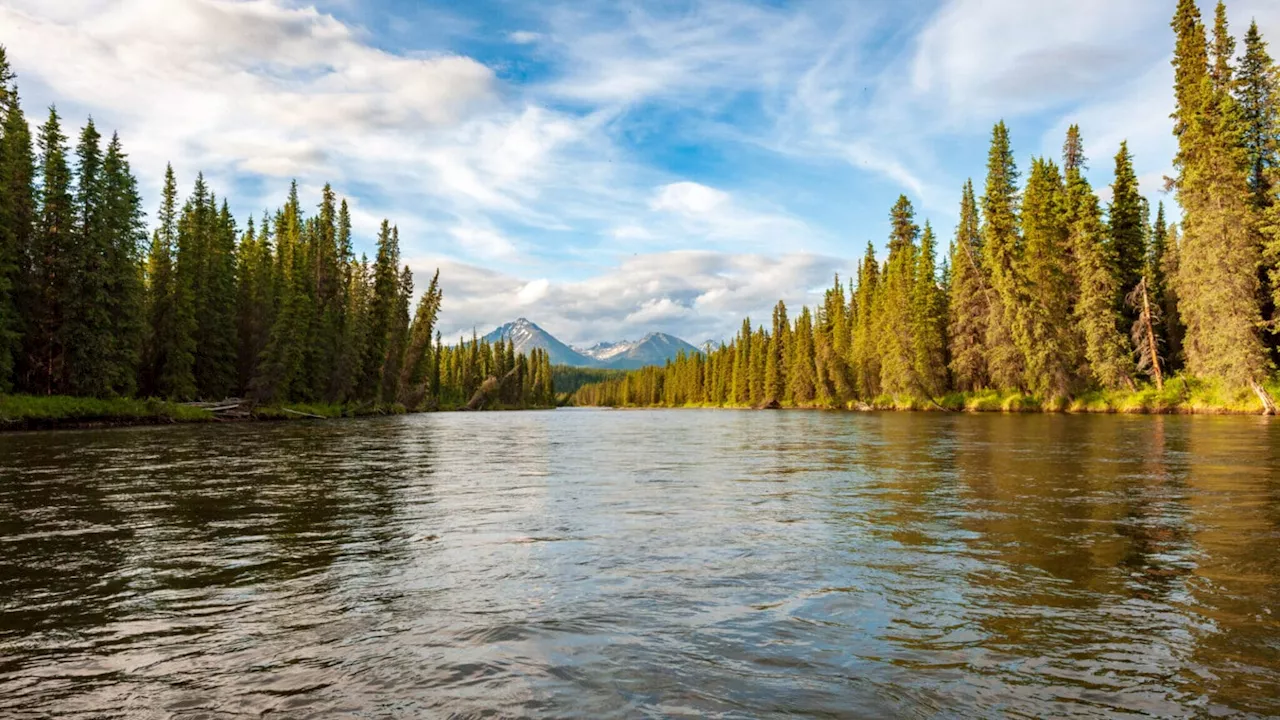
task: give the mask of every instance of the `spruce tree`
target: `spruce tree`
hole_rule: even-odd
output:
[[[144,312],[144,296],[141,259],[141,245],[145,237],[145,225],[141,199],[134,176],[118,135],[112,135],[103,163],[103,205],[104,225],[108,234],[103,261],[106,289],[106,365],[108,372],[106,379],[109,391],[122,396],[132,396],[137,393],[146,320]]]
[[[1253,225],[1248,158],[1239,106],[1231,92],[1231,41],[1221,6],[1216,23],[1212,71],[1204,30],[1195,0],[1180,0],[1172,23],[1177,39],[1175,50],[1175,132],[1179,145],[1174,186],[1184,212],[1176,287],[1186,333],[1184,350],[1187,369],[1195,375],[1219,378],[1236,387],[1256,382],[1266,372],[1267,362],[1258,329],[1261,319],[1257,270],[1260,255],[1251,232]]]
[[[146,362],[152,384],[149,392],[164,398],[187,399],[196,394],[194,375],[195,342],[194,310],[189,281],[190,267],[180,274],[178,269],[179,243],[176,181],[171,165],[166,171],[157,227],[154,232],[148,262],[148,290],[149,348]]]
[[[395,402],[405,350],[407,344],[411,318],[409,313],[410,301],[413,294],[413,277],[410,269],[406,264],[399,276],[397,285],[393,292],[392,314],[388,337],[386,358],[383,366],[381,396],[385,403]],[[508,345],[507,371],[514,367],[512,348]],[[398,248],[398,230],[393,229],[394,241]]]
[[[4,57],[4,48],[0,46],[0,120],[4,124],[0,130],[0,393],[6,393],[15,388],[30,389],[19,379],[27,376],[23,347],[24,334],[30,327],[24,322],[34,316],[39,304],[33,302],[37,297],[28,285],[32,277],[32,251],[36,236],[37,208],[34,184],[35,164],[30,132],[19,102],[16,88]]]
[[[62,304],[63,318],[59,333],[66,360],[64,392],[79,396],[105,396],[110,394],[109,373],[106,360],[110,343],[108,326],[106,274],[102,265],[109,241],[104,215],[101,138],[91,118],[82,131],[76,149],[76,188],[73,198],[73,226],[66,245],[62,249],[69,274]]]
[[[1014,337],[1016,310],[1021,298],[1017,273],[1021,242],[1017,212],[1018,196],[1018,174],[1011,147],[1007,128],[1002,120],[993,130],[988,162],[988,173],[985,193],[982,199],[982,245],[985,269],[993,289],[987,327],[987,369],[992,383],[999,388],[1017,388],[1023,384],[1023,360]]]
[[[238,383],[238,368],[239,352],[234,299],[236,295],[236,225],[226,202],[217,211],[214,198],[210,196],[207,208],[199,214],[199,221],[205,224],[192,231],[199,234],[203,252],[203,272],[199,287],[201,296],[198,302],[197,330],[198,344],[195,369],[198,395],[207,399],[218,400],[229,396]]]
[[[1019,265],[1019,274],[1024,284],[1022,300],[1017,307],[1017,338],[1024,357],[1027,387],[1044,398],[1065,398],[1071,394],[1081,359],[1076,330],[1069,320],[1072,308],[1070,256],[1065,190],[1062,176],[1056,164],[1049,160],[1036,159],[1022,201],[1022,224],[1025,246]]]
[[[947,387],[946,331],[947,327],[946,298],[937,281],[936,254],[936,238],[930,225],[926,222],[917,254],[912,302],[912,329],[914,344],[914,374],[918,383],[918,389],[931,398],[941,395]]]
[[[26,286],[29,301],[24,309],[27,324],[25,349],[28,373],[24,388],[29,392],[48,394],[65,393],[65,353],[62,331],[66,300],[77,290],[70,282],[74,276],[69,249],[73,246],[74,211],[71,171],[67,161],[66,141],[56,109],[51,107],[47,122],[40,129],[37,142],[41,171],[39,216],[30,254],[31,260]]]
[[[1271,57],[1256,22],[1252,22],[1245,38],[1245,51],[1238,69],[1236,96],[1242,120],[1252,206],[1257,218],[1256,242],[1263,250],[1263,265],[1259,268],[1260,310],[1263,319],[1269,321],[1270,333],[1263,338],[1273,360],[1280,359],[1280,319],[1277,315],[1280,298],[1280,211],[1277,207],[1277,192],[1280,180],[1280,70]]]
[[[1242,118],[1250,184],[1254,204],[1261,209],[1269,208],[1276,203],[1275,187],[1280,169],[1280,71],[1269,54],[1267,42],[1263,38],[1255,21],[1251,25],[1244,38],[1245,50],[1239,66],[1236,95]]]
[[[891,211],[891,233],[889,241],[889,253],[880,290],[881,301],[877,315],[877,336],[879,341],[880,383],[884,393],[895,396],[906,396],[915,393],[918,383],[915,373],[915,344],[912,319],[912,297],[916,267],[916,253],[920,230],[914,220],[914,210],[909,200],[901,195]]]
[[[1134,368],[1128,340],[1119,328],[1122,320],[1116,301],[1118,286],[1114,273],[1115,259],[1105,238],[1106,233],[1099,201],[1082,171],[1087,165],[1078,127],[1072,126],[1069,130],[1064,152],[1066,167],[1066,218],[1073,261],[1073,277],[1076,287],[1074,318],[1083,336],[1085,357],[1092,377],[1105,388],[1131,387]]]
[[[816,372],[814,360],[813,330],[812,315],[808,307],[804,307],[796,321],[794,339],[791,348],[792,354],[788,363],[789,371],[789,394],[793,403],[799,406],[811,405],[816,397]]]
[[[400,402],[410,409],[417,409],[430,393],[430,377],[432,358],[432,343],[442,299],[442,292],[439,286],[439,271],[437,270],[428,287],[419,300],[410,329],[400,380]]]
[[[876,333],[879,323],[876,316],[877,306],[876,299],[879,295],[880,268],[875,257],[874,246],[869,242],[862,262],[859,268],[856,300],[858,315],[851,346],[852,363],[858,394],[864,401],[873,399],[880,394],[880,370],[879,353]]]
[[[967,181],[964,187],[961,204],[960,219],[950,253],[950,286],[948,332],[951,357],[951,369],[956,388],[962,391],[974,391],[988,387],[987,352],[988,323],[991,316],[993,302],[984,264],[979,216],[972,181]]]
[[[1115,159],[1115,174],[1112,197],[1108,212],[1108,228],[1111,251],[1115,259],[1118,288],[1121,297],[1127,295],[1141,280],[1145,263],[1146,228],[1143,216],[1143,199],[1140,194],[1132,156],[1128,149],[1127,142],[1122,142]]]
[[[772,317],[773,327],[769,342],[768,355],[765,371],[765,401],[781,403],[785,396],[786,390],[786,375],[784,337],[788,322],[785,302],[779,301],[773,311]]]

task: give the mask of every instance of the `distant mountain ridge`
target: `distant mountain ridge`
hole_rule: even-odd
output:
[[[570,347],[525,317],[500,326],[483,337],[491,343],[510,338],[518,354],[536,348],[546,350],[552,363],[577,367],[620,369],[636,369],[651,365],[662,365],[683,351],[687,354],[697,352],[697,348],[681,339],[664,333],[651,332],[638,341],[603,342],[581,349]]]

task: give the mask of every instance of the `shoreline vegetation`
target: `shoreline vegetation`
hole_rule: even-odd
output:
[[[993,411],[1276,414],[1280,352],[1280,70],[1255,22],[1248,28],[1239,52],[1222,2],[1204,19],[1195,0],[1178,0],[1172,21],[1176,155],[1165,189],[1177,202],[1171,212],[1144,196],[1127,142],[1120,141],[1108,187],[1094,191],[1080,126],[1067,127],[1060,157],[1031,157],[1027,174],[1016,162],[1010,131],[1003,120],[992,128],[984,184],[963,184],[955,233],[947,249],[904,194],[890,210],[886,258],[871,244],[847,286],[838,275],[819,303],[792,313],[779,301],[769,324],[754,325],[749,317],[729,343],[577,389],[571,401],[578,406],[661,407],[795,407]]]
[[[760,411],[777,410],[803,410],[841,412],[895,412],[1087,414],[1174,415],[1269,415],[1262,401],[1252,390],[1231,392],[1220,384],[1179,378],[1167,382],[1161,391],[1150,385],[1133,391],[1091,391],[1074,398],[1058,398],[1047,400],[1017,391],[994,391],[954,392],[934,399],[879,397],[869,402],[850,401],[843,405],[815,403],[804,404],[768,402],[757,405],[717,404],[698,402],[679,404],[625,404],[581,405],[577,407],[599,407],[615,409],[719,409]],[[1280,396],[1280,378],[1264,384],[1264,389],[1273,397]]]
[[[435,407],[410,411],[402,405],[299,403],[257,406],[235,399],[214,403],[181,403],[156,399],[112,398],[90,398],[67,396],[0,395],[0,432],[182,424],[317,420],[387,416],[442,411],[507,410],[552,410],[555,405],[501,405],[486,403],[486,407],[476,408],[465,405]],[[230,412],[223,410],[229,406],[237,409]]]

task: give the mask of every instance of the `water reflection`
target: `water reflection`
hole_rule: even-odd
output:
[[[0,713],[93,717],[418,715],[427,714],[606,717],[654,716],[1266,716],[1280,713],[1280,427],[1252,418],[1015,417],[884,414],[563,411],[0,436]]]

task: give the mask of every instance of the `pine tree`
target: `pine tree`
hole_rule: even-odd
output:
[[[274,312],[274,289],[272,283],[273,260],[269,228],[264,215],[260,233],[255,228],[253,218],[250,218],[236,253],[237,267],[237,290],[236,323],[238,336],[237,359],[237,386],[242,393],[250,387],[261,355],[268,343]]]
[[[305,336],[310,316],[306,295],[307,279],[305,275],[306,258],[301,239],[303,222],[295,184],[283,209],[276,213],[272,235],[276,242],[272,280],[275,291],[274,321],[254,379],[251,385],[251,394],[262,403],[298,397],[294,389],[302,384]]]
[[[879,395],[881,370],[876,332],[879,324],[876,314],[879,291],[880,268],[875,257],[873,245],[869,242],[858,273],[858,284],[855,298],[859,310],[851,347],[851,358],[858,394],[863,400],[870,400]]]
[[[387,352],[382,373],[382,382],[381,397],[384,402],[395,402],[405,350],[408,340],[411,319],[409,313],[410,301],[413,294],[413,278],[410,268],[406,265],[399,276],[397,285],[393,292],[392,314],[387,343]],[[398,248],[398,230],[393,230],[394,242]],[[507,363],[507,370],[511,369],[515,363]]]
[[[144,215],[136,181],[118,135],[112,135],[103,163],[103,205],[104,225],[108,233],[103,269],[106,281],[106,314],[108,321],[105,337],[107,345],[105,363],[108,369],[107,384],[110,392],[124,396],[133,396],[138,388],[145,324],[141,255],[141,245],[145,237]]]
[[[914,220],[914,209],[906,196],[900,196],[891,212],[891,233],[889,241],[889,253],[880,290],[881,299],[877,314],[877,336],[879,340],[880,381],[884,394],[906,396],[915,393],[918,383],[915,373],[915,343],[912,320],[912,295],[916,265],[916,253],[920,230]]]
[[[1019,260],[1021,242],[1017,212],[1018,194],[1017,186],[1018,174],[1005,124],[1001,122],[994,127],[989,155],[986,190],[982,200],[982,245],[985,268],[992,287],[990,313],[987,324],[987,367],[992,383],[999,388],[1020,388],[1023,380],[1023,360],[1014,338],[1014,324],[1016,320],[1016,308],[1021,299],[1016,271]]]
[[[66,392],[65,377],[65,350],[61,340],[65,301],[76,290],[69,282],[73,275],[68,249],[73,245],[72,236],[75,218],[71,188],[71,173],[66,156],[66,141],[56,109],[51,108],[48,120],[40,129],[38,139],[41,172],[39,217],[32,245],[30,274],[26,283],[29,300],[24,312],[27,323],[25,350],[29,375],[23,385],[28,392],[51,394]]]
[[[936,239],[931,226],[926,222],[917,254],[912,302],[912,329],[914,344],[914,374],[918,383],[918,389],[931,398],[941,395],[948,386],[946,348],[947,317],[944,293],[938,284],[936,261]]]
[[[1115,259],[1118,291],[1122,297],[1128,294],[1141,280],[1145,263],[1145,245],[1146,229],[1143,217],[1143,199],[1140,194],[1132,156],[1128,149],[1127,142],[1122,142],[1115,159],[1115,178],[1113,186],[1113,198],[1108,209],[1108,226],[1111,251]]]
[[[1239,106],[1230,91],[1232,83],[1230,62],[1234,43],[1230,38],[1222,5],[1216,18],[1212,71],[1202,23],[1194,0],[1179,0],[1173,24],[1177,39],[1175,51],[1175,132],[1180,147],[1174,163],[1178,173],[1174,183],[1183,212],[1182,235],[1176,284],[1182,318],[1186,325],[1185,354],[1187,369],[1195,375],[1219,378],[1236,387],[1257,381],[1265,371],[1267,363],[1258,330],[1261,319],[1257,273],[1260,254],[1252,236],[1251,194],[1248,182],[1249,167]]]
[[[785,302],[779,301],[775,307],[772,314],[773,328],[769,341],[768,356],[766,360],[764,398],[766,403],[781,402],[785,396],[786,388],[785,349],[783,343],[785,329],[788,324]]]
[[[811,405],[816,396],[816,371],[814,361],[813,328],[811,311],[805,306],[796,321],[794,339],[791,349],[792,354],[788,363],[789,371],[789,394],[793,403],[799,406]]]
[[[1073,125],[1069,130],[1064,152],[1066,167],[1066,214],[1076,290],[1074,317],[1083,336],[1085,357],[1092,377],[1102,386],[1108,388],[1131,386],[1134,369],[1128,341],[1119,329],[1122,319],[1115,301],[1119,289],[1114,272],[1116,262],[1106,238],[1099,200],[1081,171],[1087,166],[1079,128]]]
[[[1255,242],[1262,248],[1263,264],[1259,269],[1260,313],[1268,322],[1271,332],[1263,338],[1273,360],[1280,359],[1280,318],[1276,315],[1280,304],[1280,208],[1276,205],[1280,179],[1280,69],[1271,58],[1256,22],[1252,22],[1245,38],[1245,51],[1238,70],[1236,96],[1244,129],[1244,144],[1247,157],[1249,186],[1252,206],[1258,221]]]
[[[0,394],[12,391],[20,376],[26,376],[23,352],[24,319],[34,317],[32,297],[27,285],[31,275],[32,251],[35,240],[37,212],[34,184],[35,164],[29,128],[24,116],[2,46],[0,46],[0,153]]]
[[[236,295],[236,224],[225,201],[217,212],[214,198],[210,196],[206,210],[197,212],[202,226],[192,230],[199,234],[203,252],[203,276],[199,285],[200,297],[197,303],[197,329],[198,345],[195,370],[198,395],[208,399],[217,400],[228,397],[237,384],[239,354],[234,299]]]
[[[971,392],[989,386],[986,343],[993,302],[984,264],[979,217],[972,181],[967,181],[962,195],[960,219],[950,253],[951,272],[949,306],[948,334],[951,356],[951,369],[957,389]]]
[[[432,342],[442,299],[442,292],[439,286],[439,271],[437,270],[428,287],[419,300],[410,329],[400,381],[400,402],[410,409],[417,409],[431,392],[430,381],[432,358]]]
[[[1056,164],[1048,160],[1036,159],[1022,201],[1022,224],[1025,245],[1019,268],[1023,289],[1022,299],[1016,309],[1018,319],[1016,335],[1025,360],[1027,388],[1046,398],[1065,398],[1071,393],[1081,360],[1075,329],[1070,321],[1072,276],[1070,268],[1065,190],[1062,177]]]
[[[179,237],[176,181],[171,165],[166,170],[161,206],[148,260],[148,309],[149,343],[146,363],[149,383],[148,392],[166,398],[185,399],[195,396],[194,365],[195,341],[194,316],[189,286],[180,287],[177,263]],[[188,278],[185,272],[180,279],[185,282]]]

